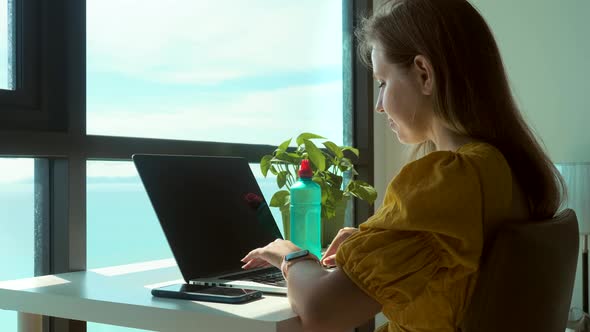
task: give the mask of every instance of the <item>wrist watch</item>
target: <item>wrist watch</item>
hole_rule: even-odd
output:
[[[309,250],[301,250],[294,252],[290,253],[284,256],[281,266],[281,271],[285,280],[287,280],[287,273],[290,266],[298,262],[309,260],[315,261],[316,263],[320,264],[319,259],[314,255],[309,252]]]

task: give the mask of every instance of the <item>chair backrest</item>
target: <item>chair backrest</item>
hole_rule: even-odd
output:
[[[461,327],[461,332],[508,332],[512,331],[561,332],[565,331],[573,289],[579,245],[579,238],[577,218],[573,210],[567,209],[558,214],[555,218],[544,221],[504,225],[498,230],[490,246],[485,248],[480,271],[475,290]]]

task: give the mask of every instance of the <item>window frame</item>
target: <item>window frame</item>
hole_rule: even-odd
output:
[[[236,155],[245,157],[250,163],[258,163],[263,155],[277,147],[272,145],[188,141],[165,139],[86,135],[86,1],[51,0],[51,2],[38,0],[19,0],[22,5],[18,10],[22,23],[20,39],[23,49],[16,56],[22,66],[24,89],[15,91],[0,90],[0,157],[35,157],[35,190],[40,198],[35,215],[35,275],[41,275],[86,270],[86,161],[91,160],[107,160],[130,161],[133,153],[205,154],[210,155]],[[373,116],[372,112],[373,86],[371,72],[360,63],[356,54],[356,43],[353,37],[353,29],[361,16],[372,9],[372,0],[343,0],[343,94],[344,144],[358,147],[361,157],[355,165],[360,180],[373,184]],[[43,321],[43,331],[86,332],[85,322],[45,317]],[[355,199],[348,212],[352,216],[348,226],[357,226],[372,214],[372,207]],[[373,331],[375,322],[371,321],[356,331]]]
[[[41,3],[36,0],[11,0],[7,3],[13,6],[12,21],[14,25],[10,28],[14,44],[14,65],[16,85],[13,90],[0,89],[0,129],[8,128],[37,129],[43,128],[48,118],[40,103],[39,86],[42,80],[40,46],[41,37],[39,26],[41,15]]]

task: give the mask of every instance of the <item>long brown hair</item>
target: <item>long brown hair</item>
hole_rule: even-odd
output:
[[[532,218],[539,219],[551,218],[560,206],[566,192],[563,179],[524,120],[513,98],[499,50],[490,29],[478,11],[467,0],[392,0],[387,2],[369,18],[365,18],[355,34],[359,40],[361,59],[370,66],[370,51],[376,43],[382,47],[389,62],[407,68],[412,64],[415,56],[422,55],[430,60],[434,73],[434,112],[449,128],[457,133],[491,144],[502,152],[518,182],[522,187],[528,200],[529,209]],[[426,154],[434,149],[434,142],[425,142],[416,146],[416,151],[421,150]]]

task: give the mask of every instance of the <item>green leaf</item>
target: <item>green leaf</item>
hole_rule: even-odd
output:
[[[279,188],[281,188],[285,185],[287,180],[287,176],[288,172],[284,171],[282,171],[277,174],[277,184]]]
[[[321,174],[317,173],[319,174],[313,175],[312,180],[320,185],[323,185],[325,182],[325,180],[322,176],[321,178]]]
[[[301,146],[304,142],[304,140],[317,139],[325,139],[325,138],[316,134],[310,133],[302,133],[296,138],[296,142],[298,146]]]
[[[304,139],[304,141],[305,147],[309,158],[319,171],[324,171],[325,169],[325,158],[321,150],[312,142],[310,140]]]
[[[260,164],[260,168],[262,173],[265,178],[271,166],[271,159],[274,158],[270,155],[266,155],[262,157]]]
[[[357,180],[350,182],[347,189],[352,194],[356,197],[366,201],[371,204],[375,201],[377,197],[377,193],[375,189],[369,184],[363,181]]]
[[[273,161],[282,161],[291,164],[295,164],[298,162],[290,154],[283,151],[278,151],[280,152],[277,152]]]
[[[289,139],[279,145],[278,149],[279,151],[283,151],[283,152],[287,150],[288,147],[292,140],[292,138]]]
[[[334,143],[330,141],[325,141],[327,142],[323,142],[323,145],[329,150],[338,158],[343,158],[344,156],[340,147],[339,147]]]
[[[331,173],[326,173],[328,177],[328,181],[332,187],[339,189],[340,189],[342,185],[343,179],[341,176]]]
[[[336,216],[336,210],[334,205],[330,204],[325,204],[323,205],[322,206],[322,214],[326,219],[330,219]]]
[[[337,187],[331,187],[330,192],[331,199],[335,202],[334,203],[341,201],[343,196],[343,191]]]
[[[343,148],[342,146],[342,151],[348,151],[346,150],[350,151],[356,155],[356,157],[359,157],[359,150],[355,148],[348,146],[344,146]]]
[[[323,178],[319,176],[315,176],[311,179],[315,182],[320,185],[321,191],[321,204],[324,204],[328,198],[328,186]]]
[[[278,173],[278,172],[274,165],[271,165],[270,168],[270,170],[273,175],[277,175]]]
[[[302,159],[303,159],[301,155],[302,154],[294,153],[287,153],[287,155],[295,160],[299,162],[296,164],[299,164]]]
[[[282,207],[290,202],[290,195],[289,191],[285,190],[281,190],[274,193],[272,197],[269,205],[272,207]]]
[[[353,164],[351,160],[347,158],[343,158],[340,160],[340,164],[338,166],[339,169],[343,172],[347,171],[353,168],[354,165]]]
[[[325,159],[325,169],[328,170],[335,164],[333,163],[335,159],[333,159],[330,157],[326,158]]]

